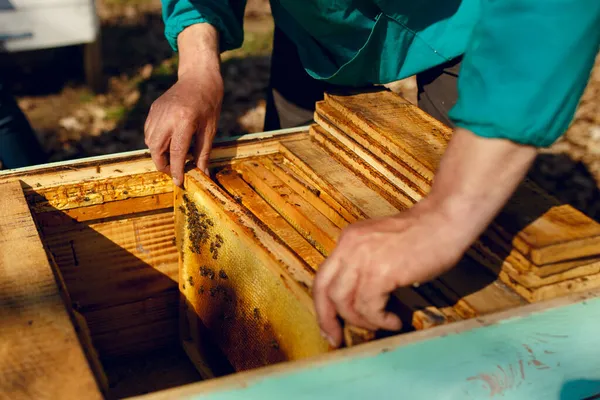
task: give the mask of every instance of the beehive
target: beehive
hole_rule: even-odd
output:
[[[452,131],[393,93],[386,91],[346,96],[329,95],[317,105],[316,124],[310,127],[308,135],[281,142],[277,152],[213,167],[211,179],[194,170],[186,174],[185,189],[175,195],[176,221],[180,255],[180,289],[184,295],[184,342],[189,350],[204,339],[197,332],[208,332],[238,371],[298,359],[329,351],[319,332],[310,298],[315,271],[334,248],[342,229],[357,220],[393,215],[410,207],[427,194],[440,159],[452,135]],[[454,269],[437,279],[414,288],[400,288],[393,294],[390,306],[404,318],[405,330],[424,329],[522,306],[529,302],[545,300],[596,287],[600,284],[600,224],[568,205],[562,204],[527,179],[519,187],[502,212]],[[346,346],[372,340],[384,332],[369,332],[346,326],[345,330]]]
[[[440,393],[479,398],[489,383],[492,395],[512,381],[514,390],[537,390],[548,398],[559,393],[561,380],[597,371],[599,340],[592,327],[600,314],[598,291],[598,224],[570,206],[558,202],[530,182],[524,182],[505,209],[455,269],[436,280],[394,292],[390,306],[404,319],[402,332],[370,332],[345,325],[345,345],[352,348],[332,351],[318,334],[311,297],[311,286],[315,271],[335,245],[341,229],[357,220],[394,214],[413,205],[428,192],[435,169],[452,132],[400,98],[386,91],[350,96],[329,96],[318,105],[314,127],[263,133],[217,143],[211,155],[210,178],[195,170],[187,171],[184,189],[174,190],[169,177],[156,172],[148,152],[137,152],[0,173],[0,367],[0,398],[188,398],[202,395],[211,398],[247,398],[331,396],[382,397],[401,390],[411,398],[438,398]],[[569,392],[583,397],[595,394],[593,386],[582,383]],[[435,378],[436,385],[422,384]]]

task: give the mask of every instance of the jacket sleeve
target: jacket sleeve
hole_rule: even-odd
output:
[[[462,62],[458,82],[458,100],[449,115],[455,124],[483,137],[508,139],[514,142],[542,147],[550,146],[566,131],[573,117],[590,75],[600,44],[600,0],[482,0],[480,18],[473,32]]]
[[[161,0],[162,4],[162,14],[165,25],[165,35],[167,40],[174,51],[178,51],[177,42],[177,37],[186,27],[198,23],[208,23],[215,27],[219,33],[220,39],[220,48],[221,52],[237,48],[241,46],[244,37],[243,32],[243,17],[246,4],[246,0]]]

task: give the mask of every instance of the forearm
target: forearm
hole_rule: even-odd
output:
[[[449,220],[449,225],[459,227],[453,233],[462,237],[458,240],[465,246],[464,250],[483,232],[507,201],[526,174],[537,152],[535,147],[521,145],[504,139],[489,139],[480,137],[467,130],[458,128],[448,146],[435,177],[431,192],[423,202],[422,207],[431,207],[441,212],[443,216]]]
[[[211,74],[213,73],[220,74],[219,37],[218,31],[211,25],[207,23],[198,23],[185,28],[178,36],[177,40],[179,51],[179,59],[178,76],[180,79],[188,74],[207,73]]]

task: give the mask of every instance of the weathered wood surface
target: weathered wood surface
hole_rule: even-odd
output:
[[[396,399],[400,395],[412,399],[437,399],[460,400],[489,398],[514,399],[595,399],[600,393],[600,337],[597,333],[597,322],[600,317],[600,292],[596,290],[487,316],[380,340],[353,348],[340,350],[314,359],[269,367],[139,397],[144,400],[188,398],[193,399],[223,400],[252,398],[271,399],[287,398],[291,399],[336,398],[361,399],[367,398]]]
[[[358,218],[371,218],[391,214],[397,212],[396,208],[386,200],[376,191],[369,187],[354,173],[334,159],[323,149],[316,145],[309,139],[305,139],[282,144],[282,153],[295,165],[314,180],[336,200]],[[371,210],[371,214],[365,214],[357,205],[366,206]]]
[[[328,255],[332,252],[341,231],[338,227],[310,203],[283,182],[258,162],[250,161],[239,164],[239,171],[247,182],[284,218],[324,255]]]
[[[83,311],[92,310],[136,301],[177,288],[178,256],[174,244],[174,225],[172,212],[163,212],[158,214],[144,215],[87,225],[82,223],[74,229],[69,231],[46,235],[45,242],[52,253],[62,273],[68,290],[77,308]]]
[[[353,171],[366,178],[364,181],[366,185],[379,191],[381,195],[397,209],[403,210],[412,206],[414,202],[404,191],[405,185],[403,180],[389,170],[378,163],[372,160],[376,165],[368,164],[363,157],[368,158],[368,154],[360,152],[358,147],[352,151],[346,147],[326,131],[318,126],[312,126],[309,132],[311,136],[325,149],[329,152],[331,156]],[[403,186],[402,190],[398,187]]]
[[[314,247],[286,220],[277,212],[245,182],[237,172],[229,169],[221,170],[217,175],[217,180],[233,197],[239,199],[243,205],[247,208],[280,238],[314,270],[316,271],[320,264],[324,262],[325,257]]]
[[[8,399],[83,399],[102,398],[63,301],[52,270],[19,183],[0,184],[0,207],[2,211],[0,218],[0,397]]]

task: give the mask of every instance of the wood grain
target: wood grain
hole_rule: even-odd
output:
[[[34,398],[39,399],[98,399],[102,398],[62,299],[51,268],[19,183],[0,184],[0,207],[2,211],[0,218],[0,321],[0,397],[8,399]]]
[[[570,205],[563,204],[545,192],[532,182],[526,180],[518,188],[500,214],[494,227],[500,235],[534,263],[540,266],[546,264],[572,260],[583,257],[596,256],[600,255],[600,224],[587,216]]]
[[[401,210],[405,210],[411,207],[414,202],[405,192],[406,185],[399,186],[403,179],[398,179],[396,175],[373,159],[369,165],[362,157],[368,158],[368,154],[361,154],[358,145],[351,151],[326,131],[315,124],[309,131],[310,135],[335,159],[351,170],[357,173],[358,177],[364,177],[364,183],[373,189],[378,190],[383,197],[397,209]]]
[[[342,229],[349,225],[349,221],[356,221],[356,219],[332,198],[315,184],[311,182],[305,177],[301,176],[300,172],[285,164],[283,162],[274,160],[268,157],[262,157],[259,162],[292,189],[300,195],[320,212],[335,224],[338,228]]]
[[[600,274],[596,274],[567,280],[552,284],[547,285],[537,288],[528,288],[520,284],[509,276],[507,272],[501,271],[499,275],[500,280],[530,302],[536,302],[553,299],[558,297],[562,297],[574,293],[578,293],[595,289],[600,287]]]
[[[478,264],[468,256],[462,259],[456,266],[433,282],[434,287],[448,298],[451,302],[455,303],[454,308],[462,318],[471,318],[521,306],[527,303],[525,301],[501,283],[497,281],[497,277]]]
[[[388,91],[346,96],[325,95],[326,102],[340,112],[346,118],[373,138],[392,151],[415,171],[427,180],[431,181],[451,135],[451,129],[426,114],[417,107],[408,103],[398,95]]]
[[[293,190],[263,166],[256,161],[247,161],[237,166],[245,181],[249,183],[257,193],[297,230],[315,247],[326,256],[332,252],[341,231],[338,227],[301,196]]]
[[[247,184],[237,172],[231,169],[223,169],[217,175],[217,180],[234,198],[238,198],[245,207],[249,210],[280,238],[284,242],[301,258],[311,266],[316,271],[326,258],[320,253],[277,212]]]
[[[78,223],[90,221],[99,222],[105,219],[117,217],[122,218],[129,215],[143,213],[158,210],[171,211],[173,204],[173,196],[171,192],[160,194],[103,203],[96,205],[56,211],[42,212],[35,215],[36,222],[45,234],[50,234],[70,230],[77,229]]]
[[[162,213],[136,216],[105,222],[90,224],[80,223],[77,229],[46,235],[45,241],[63,275],[68,290],[76,308],[83,312],[136,301],[157,295],[177,287],[177,251],[173,243],[174,237],[173,213],[168,211]]]
[[[306,139],[292,142],[282,143],[282,153],[300,169],[313,179],[341,204],[359,218],[370,218],[394,214],[398,210],[374,190],[370,188],[350,170],[330,157],[327,152],[310,140]],[[369,209],[370,215],[362,210]]]
[[[315,122],[347,147],[361,156],[365,161],[378,168],[381,173],[383,168],[391,170],[391,175],[396,179],[395,184],[402,190],[414,199],[417,200],[430,190],[430,181],[427,181],[397,156],[397,154],[361,130],[341,113],[326,102],[322,101],[316,104]]]
[[[346,96],[327,95],[324,103],[318,106],[316,117],[329,133],[341,137],[340,131],[349,137],[345,140],[352,149],[358,148],[363,153],[369,149],[373,150],[363,159],[375,169],[381,166],[375,155],[385,156],[390,153],[394,154],[416,172],[430,182],[451,136],[451,130],[425,114],[415,106],[407,105],[405,100],[386,91]],[[492,228],[537,266],[562,262],[584,257],[598,256],[600,247],[600,224],[569,205],[562,204],[531,182],[526,179],[519,187],[494,222]],[[418,187],[424,188],[422,180],[409,171],[408,177]],[[364,143],[359,148],[357,143],[350,142],[350,137]],[[339,125],[332,126],[331,120],[340,121]],[[399,189],[405,188],[404,184],[395,182]],[[387,160],[394,162],[393,158],[387,156]],[[416,196],[412,199],[416,202],[420,198]],[[404,190],[410,195],[415,193]],[[361,130],[363,135],[357,134]]]
[[[514,249],[508,253],[494,241],[486,237],[482,237],[473,246],[469,253],[480,263],[490,269],[493,273],[498,274],[503,270],[510,277],[522,285],[532,289],[551,284],[571,279],[600,273],[600,261],[597,259],[578,260],[577,265],[570,263],[564,271],[539,277],[532,269],[544,270],[546,266],[542,267],[538,267],[534,265],[519,252]]]

